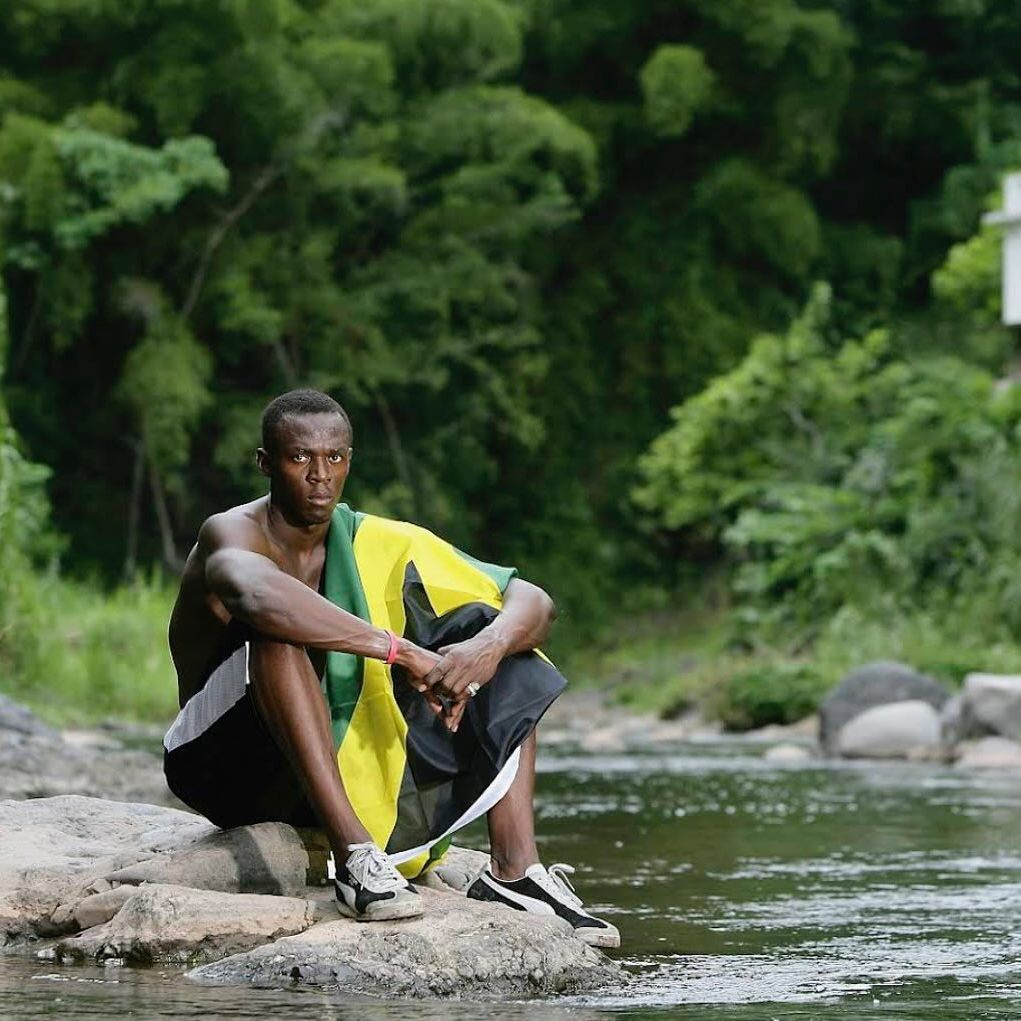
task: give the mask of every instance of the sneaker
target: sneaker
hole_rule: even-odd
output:
[[[529,867],[522,878],[511,881],[501,880],[494,876],[488,865],[468,889],[466,894],[469,898],[500,903],[519,910],[548,915],[556,915],[568,921],[574,928],[576,935],[589,945],[600,947],[615,948],[620,946],[620,935],[616,927],[587,913],[567,877],[575,871],[572,866],[561,864],[551,865],[548,871],[541,863]]]
[[[373,842],[348,845],[350,853],[345,863],[337,866],[334,883],[338,907],[342,914],[359,921],[384,921],[420,916],[423,912],[419,894],[394,867],[385,853]]]

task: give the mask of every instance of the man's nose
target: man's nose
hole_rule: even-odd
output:
[[[326,458],[318,459],[312,458],[309,463],[308,477],[309,481],[329,481],[332,476],[332,467]]]

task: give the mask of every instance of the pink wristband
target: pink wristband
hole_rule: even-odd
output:
[[[388,629],[384,629],[389,638],[389,647],[387,655],[384,661],[387,666],[391,666],[396,662],[399,650],[398,639],[394,632]]]

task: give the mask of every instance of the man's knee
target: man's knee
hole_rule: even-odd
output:
[[[307,654],[303,647],[263,638],[258,638],[251,641],[249,647],[249,675],[252,680],[304,673],[310,670],[311,665]]]

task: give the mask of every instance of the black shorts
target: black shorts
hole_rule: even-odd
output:
[[[292,769],[258,714],[250,691],[248,671],[249,646],[247,629],[234,623],[225,630],[223,642],[212,661],[203,684],[189,699],[164,737],[164,770],[169,788],[180,800],[218,826],[224,828],[278,820],[294,826],[316,826],[320,825]]]

